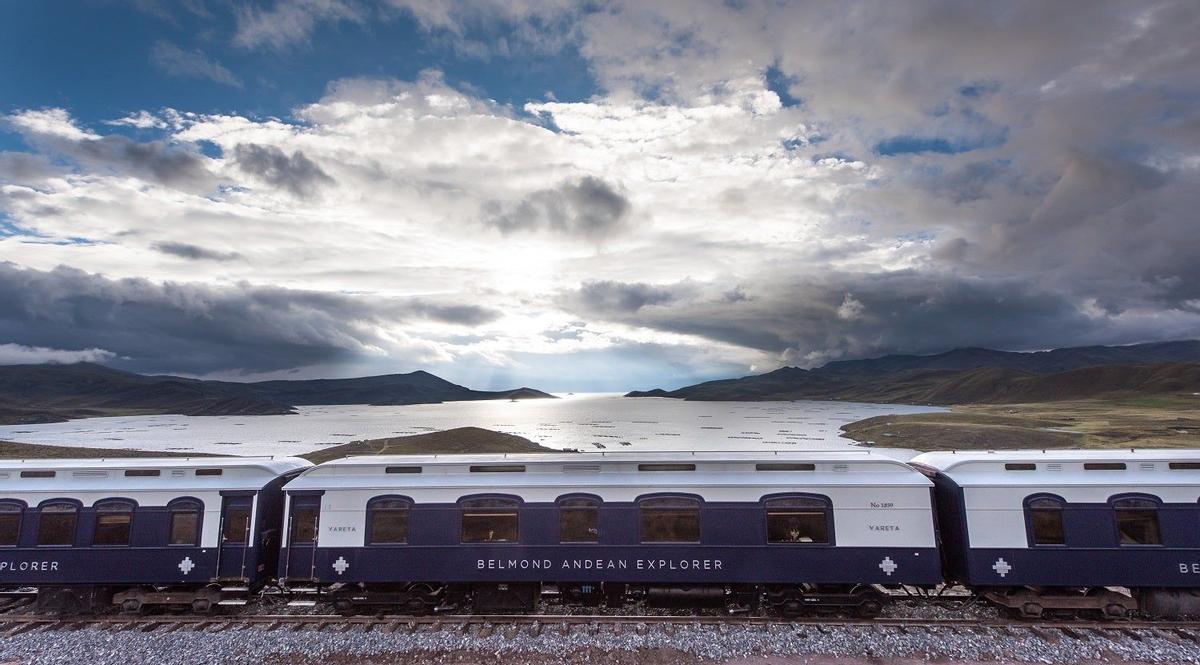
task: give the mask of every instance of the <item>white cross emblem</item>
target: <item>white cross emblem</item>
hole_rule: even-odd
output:
[[[894,571],[898,569],[898,565],[894,561],[890,559],[890,555],[885,557],[878,566],[886,575],[891,576]]]
[[[185,556],[185,557],[178,565],[179,570],[185,575],[189,574],[191,570],[195,568],[195,564],[190,558]]]
[[[339,557],[332,565],[335,571],[341,576],[349,567],[349,563],[343,557],[339,556]]]
[[[1012,570],[1012,566],[1001,557],[993,564],[992,569],[1002,577],[1005,577]]]

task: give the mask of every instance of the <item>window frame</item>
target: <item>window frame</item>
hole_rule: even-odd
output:
[[[836,538],[834,510],[830,497],[822,494],[798,492],[789,492],[766,495],[761,497],[759,502],[762,518],[762,532],[765,544],[772,546],[831,547],[836,546]],[[819,508],[814,506],[810,509],[814,512],[819,511],[823,513],[825,519],[826,541],[822,542],[794,542],[770,541],[770,503],[774,501],[799,499],[816,501],[822,504]]]
[[[224,495],[221,507],[221,527],[218,536],[218,547],[250,547],[254,539],[255,496],[251,493],[243,494],[234,494]],[[234,503],[244,501],[247,510],[246,521],[246,528],[243,534],[244,540],[230,540],[226,538],[226,531],[229,527],[229,516],[232,508],[242,508]]]
[[[559,496],[555,501],[558,518],[558,543],[564,545],[595,545],[600,543],[600,511],[604,504],[603,499],[597,495],[585,493],[573,493]],[[594,540],[563,540],[563,522],[564,512],[571,510],[589,510],[594,511],[596,520],[596,532]],[[584,501],[590,502],[590,506],[586,507],[580,506],[567,506],[566,503]]]
[[[638,512],[638,543],[644,545],[696,545],[702,543],[704,534],[703,517],[705,501],[702,496],[686,493],[657,493],[638,496],[634,502]],[[666,500],[686,501],[694,505],[696,513],[696,523],[697,539],[685,541],[681,540],[647,540],[645,532],[644,511],[648,509],[645,504]],[[657,510],[652,507],[648,510]]]
[[[166,543],[168,547],[200,547],[202,542],[205,505],[203,501],[195,497],[187,496],[173,499],[167,505]],[[171,543],[174,515],[192,513],[196,515],[195,540],[191,543]],[[190,504],[195,505],[195,510],[182,510],[178,506]]]
[[[1022,502],[1022,509],[1026,527],[1027,545],[1031,548],[1064,548],[1069,547],[1066,517],[1069,504],[1061,495],[1041,492],[1032,494],[1025,497]],[[1036,543],[1033,515],[1036,510],[1058,510],[1060,519],[1060,523],[1063,539],[1063,543]],[[1035,508],[1031,505],[1035,502],[1044,500],[1055,501],[1058,505],[1057,509],[1041,508]]]
[[[519,496],[504,494],[473,494],[458,498],[456,504],[459,526],[459,544],[510,546],[516,546],[521,544],[521,514],[525,503]],[[467,540],[465,536],[466,520],[466,513],[468,509],[479,511],[493,511],[497,514],[506,514],[510,509],[516,517],[515,537],[513,540],[485,541]],[[503,501],[510,502],[511,506],[500,507],[492,506],[481,506],[475,507],[466,505],[478,501]]]
[[[132,499],[121,497],[112,497],[98,500],[92,504],[93,526],[91,536],[91,546],[102,548],[127,548],[131,546],[133,541],[135,516],[138,508],[138,503]],[[127,513],[128,517],[126,542],[109,544],[97,543],[96,539],[100,524],[100,515],[105,512]],[[107,511],[106,508],[115,505],[122,505],[127,507],[128,511]]]
[[[80,514],[82,510],[82,502],[76,499],[64,498],[51,498],[38,503],[38,513],[35,548],[70,548],[76,545],[79,535]],[[44,544],[40,542],[43,534],[42,524],[44,511],[47,507],[60,504],[72,506],[74,519],[71,542],[67,543]]]
[[[381,495],[370,498],[367,502],[365,512],[364,544],[369,547],[405,546],[409,544],[410,536],[411,515],[415,502],[409,497],[401,495]],[[405,512],[404,540],[392,542],[374,542],[374,535],[375,527],[374,520],[375,512]],[[374,505],[385,501],[398,501],[406,505],[404,509],[389,508],[380,510]]]
[[[1165,542],[1160,515],[1163,505],[1162,499],[1154,495],[1143,493],[1123,493],[1108,497],[1106,504],[1111,516],[1111,522],[1117,548],[1155,548],[1164,547]],[[1157,532],[1158,543],[1121,543],[1121,532],[1117,515],[1119,509],[1117,504],[1129,500],[1147,501],[1153,504],[1153,508],[1133,508],[1129,510],[1152,510],[1154,515],[1155,528]]]
[[[0,513],[15,514],[17,517],[17,525],[15,542],[11,544],[6,544],[0,543],[0,549],[7,548],[17,548],[21,546],[21,538],[23,534],[25,519],[24,519],[28,506],[24,501],[17,499],[0,499]],[[2,507],[12,507],[17,509],[13,511],[5,511]]]

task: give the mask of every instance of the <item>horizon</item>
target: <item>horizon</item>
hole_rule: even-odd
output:
[[[67,3],[10,3],[0,10],[0,58],[19,65],[0,72],[0,364],[88,361],[131,372],[238,381],[357,377],[423,371],[481,391],[527,386],[555,392],[625,392],[892,355],[934,355],[964,348],[1040,350],[1195,339],[1200,329],[1200,236],[1193,227],[1200,200],[1200,10],[1187,0],[967,6],[945,0],[898,5],[725,2],[462,2],[258,0],[246,3],[77,0]]]
[[[869,362],[892,357],[938,357],[962,351],[984,351],[1015,354],[1034,354],[1097,348],[1125,348],[1137,346],[1190,343],[1199,343],[1200,339],[1178,339],[1156,342],[1101,346],[1067,347],[1018,351],[977,347],[962,347],[939,353],[918,355],[904,354],[890,354],[852,360]],[[522,383],[514,385],[481,389],[468,385],[462,386],[474,390],[501,391],[528,389],[538,390],[555,396],[569,394],[609,394],[616,395],[631,392],[659,389],[670,391],[685,387],[690,384],[641,387],[625,387],[615,390],[590,390],[568,387],[544,387]],[[286,381],[323,380],[347,380],[377,378],[382,376],[407,375],[422,373],[444,380],[449,380],[426,369],[419,368],[406,371],[400,371],[378,374],[272,379]],[[100,362],[81,360],[63,362],[29,363],[7,363],[0,347],[0,367],[22,366],[29,367],[66,366],[82,364],[120,371],[128,371]],[[707,381],[740,378],[765,374],[782,369],[820,370],[828,365],[846,361],[838,359],[817,367],[803,368],[785,366],[752,374],[715,378]],[[205,380],[201,377],[184,374],[157,373],[142,375]],[[258,380],[241,380],[233,378],[224,380],[236,383],[251,383]]]

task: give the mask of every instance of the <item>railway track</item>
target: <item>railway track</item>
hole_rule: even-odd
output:
[[[0,615],[0,638],[35,632],[75,631],[87,628],[112,631],[159,632],[192,631],[199,632],[252,631],[379,632],[383,633],[456,632],[485,638],[499,632],[508,637],[523,632],[534,636],[553,631],[565,635],[577,630],[592,633],[603,631],[643,633],[653,628],[670,633],[685,628],[708,628],[723,632],[735,627],[759,631],[824,632],[850,627],[909,633],[929,633],[966,631],[1007,636],[1035,636],[1047,641],[1086,640],[1091,638],[1143,640],[1153,636],[1178,644],[1189,643],[1200,644],[1200,621],[1009,621],[1003,620],[895,618],[863,619],[814,618],[794,620],[757,617],[626,615],[455,615],[417,617],[397,615],[366,616],[270,614],[222,616],[176,615],[67,617],[29,614]]]

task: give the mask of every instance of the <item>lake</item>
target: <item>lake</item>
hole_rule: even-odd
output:
[[[753,402],[694,402],[657,398],[624,398],[616,394],[574,394],[553,400],[479,401],[400,406],[301,406],[295,416],[149,416],[94,418],[52,424],[0,426],[0,440],[85,447],[249,455],[290,455],[356,440],[417,434],[463,426],[475,426],[523,436],[547,447],[593,451],[846,449],[855,445],[838,435],[842,425],[872,416],[937,411],[936,407],[820,401]]]

